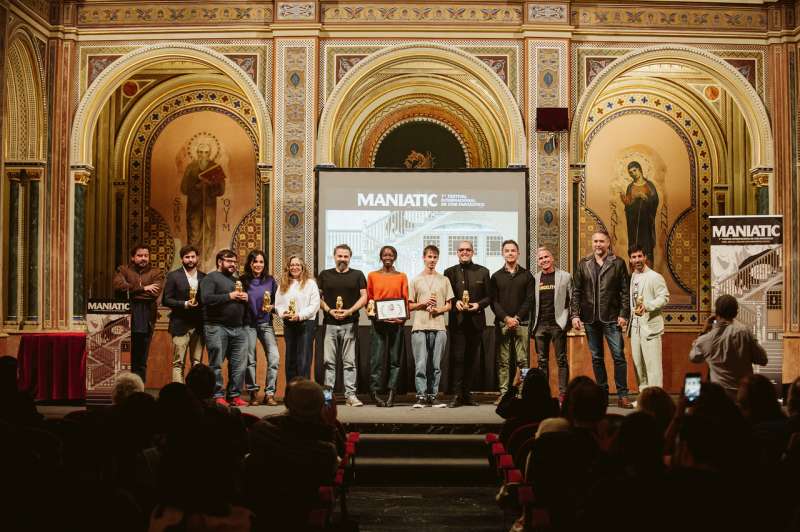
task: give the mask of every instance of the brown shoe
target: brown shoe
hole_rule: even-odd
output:
[[[268,406],[278,406],[278,402],[274,399],[274,395],[270,394],[266,394],[263,399],[262,404]]]
[[[502,400],[503,394],[500,394],[497,398],[493,403],[493,405],[498,405],[500,404]]]
[[[260,404],[259,403],[256,392],[252,392],[249,397],[249,401],[248,405],[251,406],[257,406]]]
[[[633,404],[629,401],[627,397],[620,397],[618,400],[617,406],[622,409],[632,409],[634,408]]]

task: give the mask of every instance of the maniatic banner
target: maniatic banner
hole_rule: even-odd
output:
[[[87,308],[87,364],[86,373],[87,405],[104,405],[111,404],[111,392],[116,381],[116,377],[121,371],[130,369],[130,334],[131,324],[130,305],[128,301],[108,300],[89,300]]]
[[[712,230],[711,251],[712,301],[722,294],[731,294],[739,301],[739,313],[737,319],[749,326],[768,353],[768,365],[764,367],[755,366],[753,370],[764,375],[777,384],[781,384],[783,332],[782,303],[783,299],[783,273],[782,238],[783,216],[710,216]]]

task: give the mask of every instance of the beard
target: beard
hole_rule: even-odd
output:
[[[338,271],[342,271],[346,269],[348,267],[348,263],[344,261],[337,261],[336,264],[336,268]]]

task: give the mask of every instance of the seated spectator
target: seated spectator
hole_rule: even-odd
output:
[[[785,451],[790,438],[789,425],[778,400],[774,384],[761,374],[753,374],[743,379],[738,392],[737,399],[742,414],[751,427],[754,444],[758,453],[758,463],[763,466],[776,465]]]
[[[1,356],[0,361],[0,421],[5,421],[17,427],[32,427],[41,425],[43,418],[37,411],[34,400],[29,393],[17,390],[17,359],[10,356]]]
[[[213,370],[208,366],[204,364],[195,364],[190,370],[185,379],[186,386],[190,389],[196,398],[204,404],[213,402],[213,398],[215,386],[215,376]]]
[[[306,379],[299,378],[289,382],[285,396],[286,413],[264,418],[250,428],[250,453],[245,462],[245,489],[249,507],[256,512],[256,530],[304,530],[309,513],[318,498],[319,485],[331,485],[338,462],[335,429],[323,419],[325,406],[322,386]]]
[[[562,407],[564,416],[569,420],[573,427],[584,428],[595,434],[598,425],[605,415],[608,404],[608,397],[604,390],[588,377],[581,376],[574,379],[569,383]]]
[[[546,374],[537,368],[529,369],[522,385],[521,397],[517,397],[521,380],[521,372],[518,368],[512,385],[502,397],[495,412],[506,420],[499,435],[500,440],[507,446],[509,437],[518,428],[524,425],[538,422],[544,419],[558,415],[558,404],[557,399],[552,398],[549,384]]]
[[[653,416],[662,435],[665,434],[670,423],[674,416],[676,407],[672,398],[663,388],[651,386],[641,391],[637,403],[638,410]]]
[[[112,389],[111,396],[113,405],[117,406],[121,404],[132,394],[138,392],[144,392],[145,390],[144,384],[141,378],[137,374],[130,372],[120,372],[116,377],[116,381]]]
[[[723,294],[715,302],[715,314],[708,318],[704,332],[693,342],[689,357],[690,361],[695,363],[706,362],[710,370],[710,381],[721,385],[732,399],[735,399],[741,379],[753,373],[752,364],[764,366],[767,362],[767,354],[753,334],[749,327],[735,319],[738,314],[738,302],[732,295]]]

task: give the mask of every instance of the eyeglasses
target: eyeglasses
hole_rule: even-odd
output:
[[[460,248],[456,251],[461,252],[473,252],[473,249],[469,248]]]
[[[237,261],[237,259],[235,259],[223,258],[222,261],[228,263],[236,263]]]

